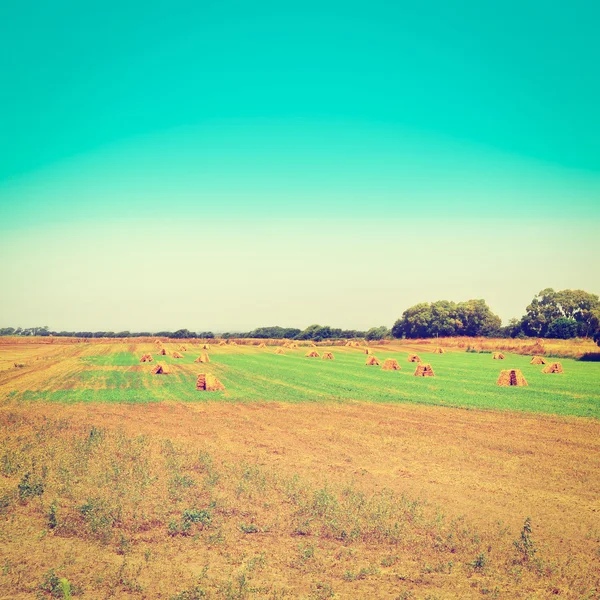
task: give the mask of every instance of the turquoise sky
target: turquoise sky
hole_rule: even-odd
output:
[[[533,295],[543,287],[577,287],[598,293],[600,246],[596,232],[600,221],[600,4],[591,0],[554,3],[533,1],[329,2],[78,2],[54,1],[0,5],[0,220],[1,280],[7,284],[0,300],[0,325],[47,324],[54,328],[250,327],[273,323],[303,326],[315,321],[343,327],[389,324],[409,305],[420,300],[483,298],[505,319],[520,314]],[[154,290],[163,278],[187,291],[176,302],[165,292],[160,315],[153,304],[138,308],[150,277]],[[384,283],[376,312],[365,316],[362,306],[374,295],[371,286]],[[309,308],[302,294],[282,293],[284,285],[320,299]],[[77,304],[70,301],[84,287],[95,290]],[[410,253],[432,268],[404,262]],[[263,301],[270,288],[280,289],[281,297]],[[200,275],[211,273],[210,295]],[[45,281],[43,298],[35,282]]]

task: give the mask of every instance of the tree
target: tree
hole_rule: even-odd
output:
[[[501,326],[501,318],[494,314],[483,299],[472,299],[457,305],[457,309],[458,317],[461,323],[460,331],[456,331],[459,335],[474,336],[491,336],[498,333]]]
[[[576,337],[578,330],[578,324],[576,320],[571,318],[559,317],[561,318],[556,319],[550,323],[546,336],[547,338],[568,339]]]
[[[550,325],[553,321],[562,317],[569,319],[574,319],[577,323],[577,335],[588,336],[592,334],[592,320],[594,311],[600,309],[600,300],[598,296],[582,290],[564,290],[556,292],[551,288],[546,288],[537,294],[527,308],[522,320],[524,333],[531,336],[546,337]]]
[[[378,340],[383,340],[386,336],[390,334],[390,330],[385,326],[381,326],[379,327],[374,327],[370,329],[366,332],[365,339],[369,341]]]

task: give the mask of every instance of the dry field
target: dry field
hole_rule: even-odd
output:
[[[148,384],[137,360],[148,344],[11,344],[0,347],[0,567],[0,598],[65,598],[60,579],[65,578],[73,598],[160,598],[180,600],[207,598],[417,598],[596,598],[600,590],[600,420],[522,411],[431,406],[400,395],[398,401],[337,400],[241,401],[218,392],[208,400],[180,402],[166,394],[169,384],[183,393],[186,374],[200,370],[190,363],[197,354],[193,344],[171,378]],[[210,368],[231,378],[260,364],[266,378],[314,369],[348,370],[349,383],[360,351],[334,348],[335,361],[303,360],[304,348],[276,357],[253,348],[212,348]],[[566,375],[538,377],[539,368],[531,366],[530,387],[568,385],[577,367],[592,384],[579,393],[597,400],[598,364],[566,362]],[[145,400],[76,401],[78,389],[101,392],[114,383],[145,394]],[[404,357],[401,372],[368,371],[373,382],[390,376],[406,394],[419,394]],[[444,362],[448,355],[436,358],[440,390],[426,390],[432,394],[445,392],[444,380],[464,362]],[[485,368],[489,356],[455,352],[448,358],[473,364],[473,375]],[[507,390],[534,394],[528,402],[539,401],[541,390]],[[405,348],[375,349],[383,358]],[[285,361],[285,371],[277,371],[275,360]],[[127,365],[127,352],[137,358]],[[163,401],[149,402],[153,393]]]

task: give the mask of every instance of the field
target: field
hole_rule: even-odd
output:
[[[0,515],[0,598],[64,598],[66,585],[74,598],[241,598],[596,598],[600,591],[600,364],[560,358],[565,374],[547,375],[525,355],[508,353],[502,362],[485,352],[466,352],[450,342],[447,354],[435,356],[427,344],[374,346],[378,359],[397,358],[403,370],[395,373],[364,365],[366,356],[359,348],[333,347],[334,361],[303,357],[308,348],[289,349],[281,356],[255,346],[211,347],[209,365],[194,364],[201,345],[187,341],[183,359],[170,356],[181,344],[165,343],[171,375],[150,375],[151,365],[138,363],[142,353],[156,353],[152,342],[47,343],[0,343]],[[504,389],[495,385],[500,369],[521,368],[530,386]],[[203,370],[217,376],[226,386],[226,392],[196,392],[196,375]],[[433,366],[435,378],[416,378],[406,356],[414,351]]]

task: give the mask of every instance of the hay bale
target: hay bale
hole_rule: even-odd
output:
[[[153,362],[153,358],[151,354],[145,354],[140,358],[140,362]]]
[[[258,346],[258,348],[266,348],[266,344],[264,343],[260,343]]]
[[[544,365],[546,364],[546,362],[544,358],[540,356],[534,356],[530,362],[530,364],[539,365],[539,364]]]
[[[152,374],[169,374],[170,370],[169,366],[165,364],[157,363],[153,368],[151,371]]]
[[[390,358],[386,359],[383,364],[382,369],[383,370],[389,371],[394,370],[401,370],[401,367],[396,359]]]
[[[319,353],[313,350],[314,351],[307,352],[305,355],[305,357],[309,357],[316,358],[320,357]]]
[[[497,381],[497,386],[528,386],[528,384],[524,377],[522,373],[519,369],[511,369],[509,370],[502,370]]]
[[[222,347],[222,346],[226,346],[227,345],[225,341],[221,341],[218,345]]]
[[[493,359],[496,360],[504,360],[505,358],[505,357],[502,353],[498,352],[494,352],[493,355]]]
[[[369,355],[369,356],[366,361],[365,365],[370,366],[379,366],[380,364],[379,360],[373,355]]]
[[[225,387],[216,377],[210,374],[199,374],[197,378],[196,389],[200,391],[224,391]]]
[[[283,348],[282,347],[278,347],[275,351],[275,354],[278,355],[285,355],[285,352]]]
[[[368,355],[374,354],[373,353],[372,349],[365,347],[363,350],[364,353]]]
[[[421,360],[420,357],[416,354],[411,354],[410,356],[409,354],[407,361],[410,362],[419,362],[420,364]]]
[[[204,353],[197,357],[197,359],[193,362],[202,363],[209,363],[210,361],[209,357],[207,353]]]
[[[439,347],[436,347],[433,351],[434,354],[444,354],[446,352],[443,348]]]
[[[202,349],[206,350],[210,349],[210,348],[209,344],[204,344],[202,347]]]
[[[181,345],[179,349],[179,350],[183,352],[187,351],[187,349],[185,345]]]
[[[334,360],[334,356],[332,352],[324,352],[322,358],[322,359],[333,360]]]
[[[174,352],[172,356],[174,357],[172,358],[178,359],[183,358],[183,354],[182,356],[179,352]]]
[[[434,373],[432,368],[430,364],[423,363],[419,363],[414,373],[414,376],[433,377]]]
[[[166,349],[162,348],[159,353],[160,355],[165,356],[167,355]]]
[[[553,362],[555,363],[548,364],[543,370],[542,368],[542,373],[546,374],[555,373],[564,373],[563,368],[560,362]]]

